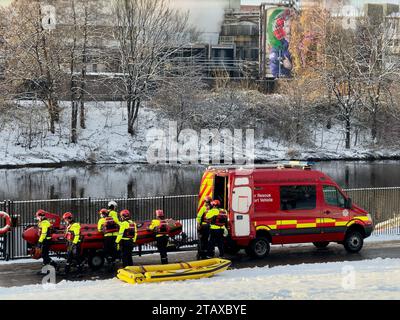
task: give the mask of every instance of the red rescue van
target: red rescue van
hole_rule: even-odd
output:
[[[321,172],[312,169],[308,163],[298,162],[286,162],[288,163],[248,166],[221,166],[209,167],[204,174],[200,189],[198,211],[203,207],[205,196],[210,196],[215,200],[220,200],[222,205],[228,212],[229,221],[228,226],[229,236],[227,240],[227,251],[236,252],[243,248],[253,257],[262,258],[268,255],[271,244],[312,243],[318,248],[324,248],[331,242],[342,244],[348,252],[355,253],[360,251],[363,245],[363,240],[371,235],[373,228],[373,222],[370,214],[356,205],[352,201],[330,177]]]

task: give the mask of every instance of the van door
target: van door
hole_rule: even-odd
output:
[[[238,237],[245,237],[250,236],[251,230],[251,217],[254,209],[253,202],[253,180],[250,174],[249,176],[236,176],[234,177],[231,201],[231,207],[233,214],[233,236]]]
[[[302,183],[304,184],[282,185],[279,186],[280,192],[280,209],[277,215],[275,235],[273,242],[275,244],[300,243],[321,241],[321,229],[320,224],[321,212],[319,206],[317,190],[319,185]]]
[[[324,202],[322,206],[322,219],[323,225],[322,229],[323,235],[325,241],[343,241],[346,230],[346,226],[350,218],[350,212],[345,207],[346,199],[336,186],[330,185],[322,185],[323,193]]]

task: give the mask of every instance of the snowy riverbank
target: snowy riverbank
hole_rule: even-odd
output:
[[[77,299],[100,300],[111,297],[118,300],[158,300],[167,297],[171,300],[197,300],[208,299],[211,293],[214,300],[227,300],[314,299],[328,300],[337,299],[363,300],[378,299],[400,299],[400,259],[380,259],[352,262],[306,264],[291,266],[253,268],[230,270],[209,279],[136,285],[126,284],[115,278],[110,280],[84,281],[76,282],[63,281],[53,286],[32,285],[12,288],[0,288],[0,300],[42,300],[46,299],[61,300]]]
[[[155,109],[143,108],[139,115],[139,124],[136,137],[131,138],[127,133],[126,109],[120,102],[87,103],[87,128],[78,132],[79,139],[78,144],[72,144],[69,140],[70,121],[69,102],[62,103],[62,122],[57,126],[55,135],[46,132],[47,123],[42,113],[33,111],[39,106],[32,106],[26,101],[22,108],[32,108],[32,118],[23,120],[10,119],[4,123],[0,129],[0,168],[5,168],[31,166],[53,166],[93,164],[147,163],[147,152],[151,143],[145,139],[150,129],[161,129],[168,133],[168,119],[163,118]],[[255,161],[275,161],[293,158],[301,160],[363,160],[386,159],[400,159],[400,150],[375,149],[369,148],[367,142],[349,151],[344,148],[343,135],[338,128],[327,129],[322,127],[316,129],[315,146],[307,148],[303,147],[287,146],[283,141],[279,142],[264,136],[261,130],[255,131]]]

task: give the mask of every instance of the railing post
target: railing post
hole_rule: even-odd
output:
[[[12,230],[5,235],[6,239],[5,244],[6,244],[5,255],[5,260],[7,261],[11,259],[12,261],[14,258],[14,238],[12,234]],[[11,200],[7,200],[5,206],[6,212],[10,215],[12,215],[12,208],[13,204]]]
[[[91,197],[89,197],[88,200],[88,207],[87,205],[88,211],[86,215],[86,223],[88,224],[90,223],[91,213],[92,206],[91,203]]]

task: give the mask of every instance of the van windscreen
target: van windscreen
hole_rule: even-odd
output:
[[[310,210],[316,208],[316,186],[280,186],[280,206],[282,211],[289,210]]]

